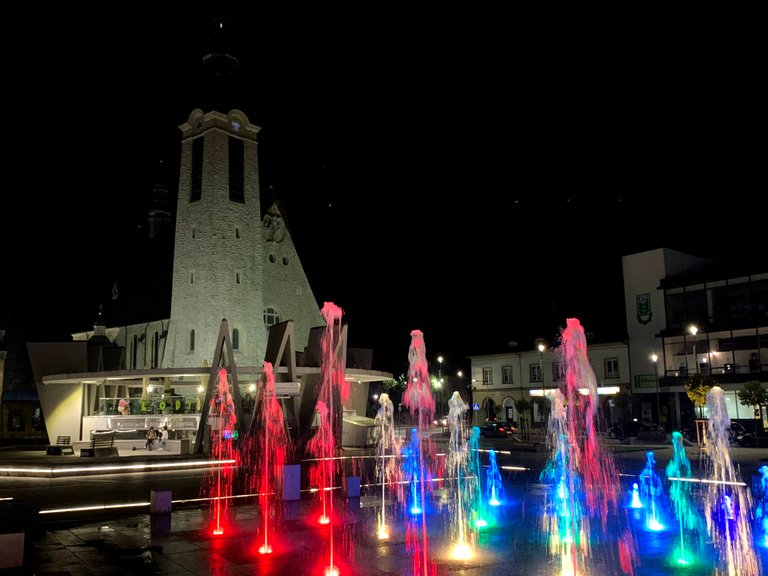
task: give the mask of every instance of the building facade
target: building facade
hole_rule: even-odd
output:
[[[558,349],[549,347],[542,351],[536,350],[476,356],[471,357],[472,396],[475,409],[474,421],[479,422],[495,418],[520,422],[522,418],[529,419],[532,427],[546,426],[546,415],[535,404],[530,414],[519,414],[515,406],[515,400],[523,399],[529,402],[538,397],[548,398],[563,382],[563,366]],[[619,413],[610,401],[610,397],[622,391],[630,392],[630,376],[629,349],[625,343],[613,342],[588,346],[588,356],[598,382],[598,394],[605,399],[601,403],[607,425],[619,419]]]
[[[758,265],[748,266],[698,257],[664,248],[623,256],[623,267],[627,341],[588,345],[588,355],[605,400],[601,404],[603,422],[610,424],[626,417],[610,399],[617,392],[630,392],[632,401],[631,418],[647,423],[659,423],[667,430],[693,428],[695,419],[708,416],[706,407],[695,407],[686,394],[685,380],[695,373],[706,375],[723,390],[731,419],[761,420],[768,429],[768,411],[740,404],[737,394],[749,380],[768,384],[768,273]],[[514,403],[519,399],[531,400],[549,394],[561,384],[563,368],[555,348],[470,357],[473,401],[478,422],[494,418],[518,421],[523,416],[531,419],[530,426],[542,426],[545,417],[535,405],[530,416],[518,414]]]
[[[623,260],[625,301],[632,374],[632,390],[637,409],[663,424],[667,429],[692,427],[695,417],[706,416],[706,406],[696,415],[685,391],[684,381],[696,372],[711,377],[724,391],[730,417],[734,419],[754,419],[754,409],[739,403],[737,393],[748,380],[766,383],[768,366],[768,272],[757,267],[699,258],[663,248],[626,256]]]

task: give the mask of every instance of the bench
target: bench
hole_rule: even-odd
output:
[[[46,455],[59,455],[70,454],[74,455],[74,449],[70,442],[70,436],[58,436],[55,444],[49,445],[46,448]]]
[[[91,440],[88,448],[80,448],[80,457],[96,457],[119,456],[118,448],[114,445],[116,433],[111,431],[91,431]]]

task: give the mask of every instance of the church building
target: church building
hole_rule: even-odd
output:
[[[298,404],[306,405],[310,400],[301,397],[307,384],[319,371],[316,350],[324,321],[290,234],[281,204],[275,201],[262,213],[258,156],[258,128],[244,112],[232,105],[229,92],[235,81],[238,64],[217,35],[211,51],[203,57],[203,97],[181,126],[181,152],[170,281],[170,298],[167,313],[146,317],[159,306],[150,302],[169,269],[150,275],[131,269],[127,289],[115,282],[113,298],[90,331],[73,334],[73,343],[29,343],[28,348],[50,439],[63,434],[86,441],[92,430],[112,430],[130,440],[150,426],[168,426],[180,438],[192,438],[204,428],[201,416],[210,397],[210,376],[221,358],[238,369],[234,385],[238,398],[238,410],[249,411],[265,360],[277,363],[276,372],[289,424],[299,425]],[[366,407],[368,383],[392,376],[371,370],[369,352],[347,353],[345,340],[342,354],[347,365],[355,365],[345,376],[357,386],[347,409],[353,415]],[[148,239],[159,245],[171,222],[167,186],[159,176],[149,214]],[[110,325],[110,311],[120,309],[114,316],[134,319],[119,325]],[[128,314],[124,301],[132,296],[135,315]],[[153,247],[145,252],[149,258],[158,254]],[[82,414],[80,419],[72,418],[73,411]]]

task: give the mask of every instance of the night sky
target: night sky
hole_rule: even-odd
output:
[[[758,144],[765,122],[761,68],[747,34],[710,42],[672,26],[625,28],[577,27],[548,18],[500,20],[492,15],[442,14],[436,19],[409,14],[315,13],[276,18],[255,8],[250,16],[229,15],[231,50],[240,60],[242,77],[241,107],[258,126],[261,190],[264,207],[275,198],[283,202],[291,232],[319,305],[329,300],[344,308],[351,345],[374,349],[374,367],[398,374],[406,370],[410,330],[424,331],[428,357],[445,356],[444,372],[468,367],[467,355],[505,351],[512,340],[524,351],[540,336],[554,343],[567,317],[578,317],[597,342],[625,338],[621,255],[665,246],[701,256],[763,260],[765,213],[764,152]],[[181,124],[188,117],[199,80],[200,58],[209,45],[214,13],[143,15],[118,12],[78,14],[68,5],[65,12],[16,16],[30,25],[22,42],[5,39],[5,166],[2,237],[4,256],[0,324],[20,329],[29,340],[60,339],[91,327],[115,268],[123,265],[147,209],[158,162],[164,160],[175,196]]]

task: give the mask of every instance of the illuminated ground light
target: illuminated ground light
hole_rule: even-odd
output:
[[[681,553],[680,549],[678,548],[674,551],[677,553],[673,563],[678,566],[689,566],[694,564],[689,555],[685,552]]]
[[[329,566],[331,567],[327,567],[324,571],[324,576],[339,576],[340,572],[336,566]]]
[[[318,523],[322,525],[326,525],[330,523],[330,519],[327,515],[323,514],[318,518]]]
[[[476,520],[475,519],[474,526],[477,528],[483,528],[488,526],[488,522],[485,520],[480,518]]]
[[[133,502],[135,503],[112,504],[96,505],[66,508],[41,510],[38,513],[42,515],[49,514],[68,513],[88,511],[128,508],[135,507],[149,507],[151,502]]]
[[[156,470],[206,468],[219,466],[228,467],[237,463],[233,458],[226,460],[158,463],[150,464],[146,463],[92,466],[63,467],[55,469],[48,467],[0,467],[0,473],[15,473],[22,472],[35,475],[40,474],[53,477],[69,476],[81,472],[95,473],[126,472],[140,472]]]
[[[385,540],[389,538],[390,536],[389,530],[387,526],[380,526],[377,532],[377,536],[379,540]]]
[[[500,505],[500,501],[497,499],[493,498],[487,503],[491,506],[492,506],[496,507]]]
[[[271,546],[267,544],[263,545],[259,548],[259,553],[262,554],[271,554],[273,550]]]
[[[219,527],[216,527],[212,532],[213,535],[223,535],[224,533],[224,532],[223,528]]]
[[[453,546],[451,550],[451,558],[455,560],[461,560],[463,561],[472,559],[474,556],[474,552],[472,548],[468,544],[464,543],[460,543]]]
[[[646,528],[651,531],[657,532],[658,531],[663,531],[666,527],[656,519],[651,518],[646,523]]]
[[[410,510],[410,513],[414,515],[418,515],[422,513],[422,509],[421,508],[417,506],[413,506]]]

